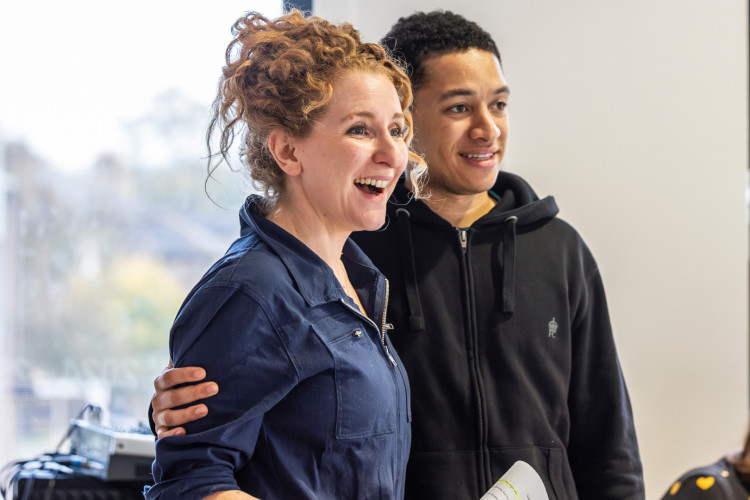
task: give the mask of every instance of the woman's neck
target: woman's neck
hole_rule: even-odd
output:
[[[305,217],[297,213],[291,208],[277,207],[267,218],[294,236],[308,247],[330,267],[346,295],[350,297],[359,308],[361,313],[367,317],[366,311],[353,285],[349,279],[348,274],[341,258],[344,244],[350,233],[344,234],[331,234],[320,224],[316,224]]]
[[[350,233],[340,233],[334,234],[330,231],[314,217],[307,215],[301,211],[295,210],[293,206],[279,204],[266,218],[273,222],[294,236],[303,243],[334,270],[338,269],[344,244]]]

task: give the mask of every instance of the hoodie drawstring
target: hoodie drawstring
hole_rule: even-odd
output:
[[[515,270],[516,232],[517,216],[510,216],[505,221],[503,232],[503,271],[502,308],[503,312],[512,313],[514,310]]]
[[[424,331],[425,323],[421,302],[416,273],[416,268],[410,221],[410,214],[408,210],[400,208],[396,210],[397,223],[400,236],[400,248],[403,276],[409,315],[409,326],[412,331]],[[504,222],[503,230],[502,261],[503,274],[502,283],[502,311],[506,313],[513,313],[515,304],[515,268],[516,236],[517,216],[510,216]]]
[[[396,212],[398,227],[400,235],[401,256],[401,260],[403,268],[404,284],[406,292],[407,303],[409,310],[409,323],[411,331],[423,331],[425,328],[425,322],[423,314],[417,280],[416,273],[415,259],[410,226],[410,214],[408,210],[399,207]]]

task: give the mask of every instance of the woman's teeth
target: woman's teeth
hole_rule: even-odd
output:
[[[384,180],[376,180],[369,178],[357,178],[354,182],[358,184],[369,185],[378,188],[384,188],[388,185],[388,181]]]

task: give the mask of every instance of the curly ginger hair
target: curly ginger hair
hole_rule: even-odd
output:
[[[412,92],[409,80],[400,64],[393,61],[380,45],[362,42],[359,33],[348,23],[335,25],[317,16],[305,17],[296,9],[272,21],[258,12],[249,12],[235,22],[232,28],[233,39],[226,49],[225,58],[226,62],[213,106],[213,114],[206,137],[209,154],[209,177],[222,161],[229,163],[228,154],[236,136],[242,134],[242,159],[253,181],[265,193],[266,209],[270,209],[283,191],[285,175],[276,163],[267,146],[268,136],[273,129],[281,127],[296,137],[306,137],[317,119],[326,112],[337,77],[351,71],[368,71],[386,76],[395,87],[408,128],[407,143],[412,139],[412,119],[409,109],[412,102]],[[407,171],[412,188],[418,196],[426,166],[420,157],[410,151],[410,166]],[[211,144],[213,135],[217,129],[220,133],[218,152],[212,154]]]

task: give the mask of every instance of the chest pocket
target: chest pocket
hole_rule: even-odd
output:
[[[314,324],[313,329],[332,355],[334,361],[336,396],[336,437],[340,439],[350,439],[394,432],[396,425],[396,413],[399,400],[392,365],[388,360],[383,347],[373,333],[366,330],[363,323],[357,320],[349,313],[344,312],[326,318]]]

